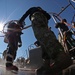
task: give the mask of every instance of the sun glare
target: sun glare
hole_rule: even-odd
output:
[[[0,23],[0,31],[4,30],[3,29],[3,23]]]
[[[71,1],[75,3],[75,0],[71,0]]]

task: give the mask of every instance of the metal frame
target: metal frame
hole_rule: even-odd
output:
[[[72,4],[70,0],[68,0],[69,4],[65,7],[64,6],[63,10],[61,10],[58,14],[58,16],[67,8],[70,6],[72,6],[72,7],[75,11],[75,8],[73,4]]]

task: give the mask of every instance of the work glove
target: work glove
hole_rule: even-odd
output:
[[[25,24],[26,25],[24,21],[23,22],[19,22],[20,26],[20,27],[24,28]]]
[[[18,43],[18,47],[21,47],[22,45],[22,43]]]

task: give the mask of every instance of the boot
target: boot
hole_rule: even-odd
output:
[[[37,71],[37,75],[46,75],[47,74],[48,75],[52,75],[51,72],[49,64],[50,66],[50,59],[46,59],[43,63],[43,64]]]
[[[18,67],[14,65],[11,66],[7,67],[6,66],[6,70],[17,72],[18,71]]]
[[[54,64],[50,66],[52,72],[55,73],[53,72],[58,73],[67,68],[73,64],[73,60],[72,62],[70,55],[69,57],[69,54],[62,52],[60,52],[56,58],[54,63],[52,63]]]

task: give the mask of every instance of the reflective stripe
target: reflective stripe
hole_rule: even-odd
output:
[[[34,19],[34,17],[31,17],[31,21],[35,20]]]
[[[13,56],[11,54],[7,54],[6,57],[8,57],[8,56],[12,58],[13,60]]]
[[[6,61],[6,63],[11,63],[12,65],[13,61]]]
[[[7,54],[6,57],[7,58],[11,58],[8,60],[6,60],[6,63],[11,63],[12,65],[13,61],[13,56],[11,54]],[[11,60],[10,61],[10,59],[11,59]]]

